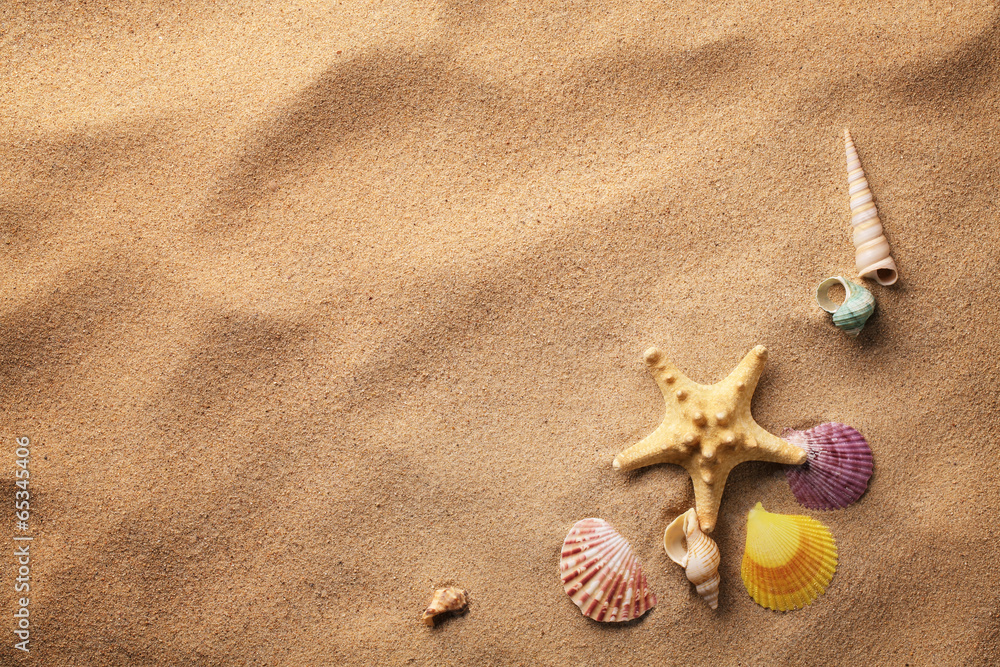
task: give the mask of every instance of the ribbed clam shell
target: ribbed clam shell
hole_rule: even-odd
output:
[[[786,468],[786,477],[794,495],[803,506],[813,509],[830,510],[846,507],[860,498],[866,490],[873,471],[873,457],[869,444],[862,434],[848,425],[830,422],[804,431],[786,430],[782,435],[788,441],[806,450],[808,459],[803,465]]]
[[[853,241],[856,247],[856,264],[860,277],[872,277],[882,285],[890,285],[895,283],[898,277],[897,270],[874,203],[873,197],[860,162],[856,148],[849,131],[845,128],[844,132],[851,214],[851,223],[853,230]]]
[[[859,285],[840,276],[835,276],[825,280],[817,287],[816,294],[817,301],[824,310],[833,314],[833,323],[851,337],[857,337],[864,325],[875,310],[875,300],[870,291]],[[829,297],[829,288],[835,284],[841,284],[845,290],[845,301],[839,305],[835,304]]]
[[[701,531],[695,509],[690,509],[670,523],[664,532],[664,548],[671,560],[685,568],[686,577],[694,584],[699,595],[715,610],[718,605],[720,552],[716,543]]]
[[[565,591],[585,615],[597,621],[610,622],[630,621],[641,616],[656,604],[656,597],[649,590],[640,564],[630,544],[607,522],[598,518],[588,518],[577,522],[566,537],[561,553],[560,572]]]
[[[741,569],[741,576],[749,594],[760,605],[774,610],[785,611],[802,607],[812,602],[825,591],[833,577],[837,564],[837,548],[831,533],[824,525],[808,516],[773,514],[763,509],[760,502],[748,514],[746,546]]]

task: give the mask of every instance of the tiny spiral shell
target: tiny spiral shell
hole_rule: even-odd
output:
[[[720,560],[720,554],[717,544],[701,531],[695,510],[692,508],[675,519],[666,529],[664,535],[664,547],[671,560],[685,568],[685,573],[690,582],[694,584],[698,593],[709,605],[713,609],[717,609],[720,578],[718,571]]]
[[[881,285],[890,285],[895,283],[898,276],[895,263],[890,253],[890,248],[882,227],[870,188],[861,165],[855,145],[849,131],[845,128],[844,132],[851,214],[851,224],[853,228],[853,241],[856,248],[856,264],[860,277],[872,277]]]
[[[442,589],[438,589],[435,593],[431,602],[423,613],[422,620],[425,625],[433,627],[437,619],[448,612],[456,613],[460,612],[466,608],[468,604],[468,595],[466,591],[462,589],[453,587]]]

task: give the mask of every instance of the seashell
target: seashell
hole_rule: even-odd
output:
[[[871,292],[859,285],[840,276],[835,276],[825,280],[816,288],[816,299],[822,309],[833,314],[833,323],[850,337],[856,338],[866,322],[875,310],[875,301]],[[829,298],[829,287],[839,283],[845,288],[845,299],[843,303],[838,305]]]
[[[786,477],[797,500],[804,506],[812,509],[831,510],[846,507],[860,498],[866,490],[873,471],[873,458],[871,449],[863,435],[853,428],[842,423],[825,423],[804,431],[788,429],[782,434],[784,439],[806,450],[808,459],[804,465],[786,468]]]
[[[873,277],[881,285],[893,285],[897,280],[897,270],[874,203],[873,197],[860,162],[855,145],[849,132],[846,128],[844,132],[847,165],[853,239],[856,250],[856,265],[861,277]]]
[[[450,588],[440,589],[435,592],[431,602],[422,615],[422,621],[429,626],[434,626],[436,619],[443,614],[461,612],[468,604],[468,596],[467,592],[459,588],[451,587]]]
[[[741,569],[741,577],[750,596],[760,605],[774,610],[785,611],[802,607],[812,602],[825,591],[833,576],[837,565],[837,548],[831,533],[822,523],[808,516],[775,514],[765,511],[760,502],[748,513],[746,546]]]
[[[632,620],[641,616],[656,604],[656,597],[649,590],[640,564],[630,544],[607,522],[598,518],[587,518],[577,522],[570,531],[563,544],[560,563],[561,578],[566,592],[584,615],[601,622],[618,622]]]
[[[676,563],[685,569],[686,576],[696,587],[698,594],[715,610],[718,605],[720,552],[716,543],[701,531],[695,508],[692,508],[675,519],[666,529],[664,535],[664,545],[667,555]]]

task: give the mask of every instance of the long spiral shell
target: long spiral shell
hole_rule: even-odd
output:
[[[890,285],[896,283],[898,275],[895,263],[890,254],[890,248],[882,227],[870,188],[861,165],[855,145],[849,131],[845,128],[844,133],[845,140],[853,240],[856,250],[856,264],[860,277],[872,277],[881,285]]]
[[[695,584],[697,592],[713,609],[717,609],[720,578],[718,571],[720,560],[720,554],[717,544],[701,531],[697,517],[696,511],[692,508],[675,519],[666,529],[664,535],[664,547],[671,560],[685,568],[685,573],[690,582]]]

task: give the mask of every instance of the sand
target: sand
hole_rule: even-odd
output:
[[[8,2],[0,11],[0,406],[0,540],[0,654],[4,665],[623,665],[991,665],[998,661],[1000,586],[997,582],[1000,335],[996,290],[1000,245],[996,189],[1000,167],[1000,10],[995,2],[576,2]],[[731,474],[714,536],[722,551],[720,609],[711,612],[662,550],[662,529],[694,501],[685,471],[666,464],[623,475],[611,470],[612,457],[659,425],[664,404],[641,353],[656,344],[695,381],[716,382],[758,343],[771,352],[752,410],[769,431],[841,420],[870,440],[877,468],[866,496],[836,513],[803,510],[776,464],[746,463]],[[756,606],[739,581],[747,512],[759,500],[771,511],[811,514],[832,528],[841,564],[827,593],[805,609],[780,614]],[[660,604],[639,622],[614,627],[584,619],[560,587],[557,565],[562,540],[575,520],[603,516],[635,545]],[[854,276],[842,134],[847,126],[857,142],[901,275],[892,288],[872,284],[879,311],[855,341],[835,329],[812,296],[828,275]],[[16,647],[15,537],[30,536],[29,654]],[[429,630],[418,619],[436,587],[467,588],[470,611]],[[18,437],[30,438],[30,521],[20,532],[14,524]]]

